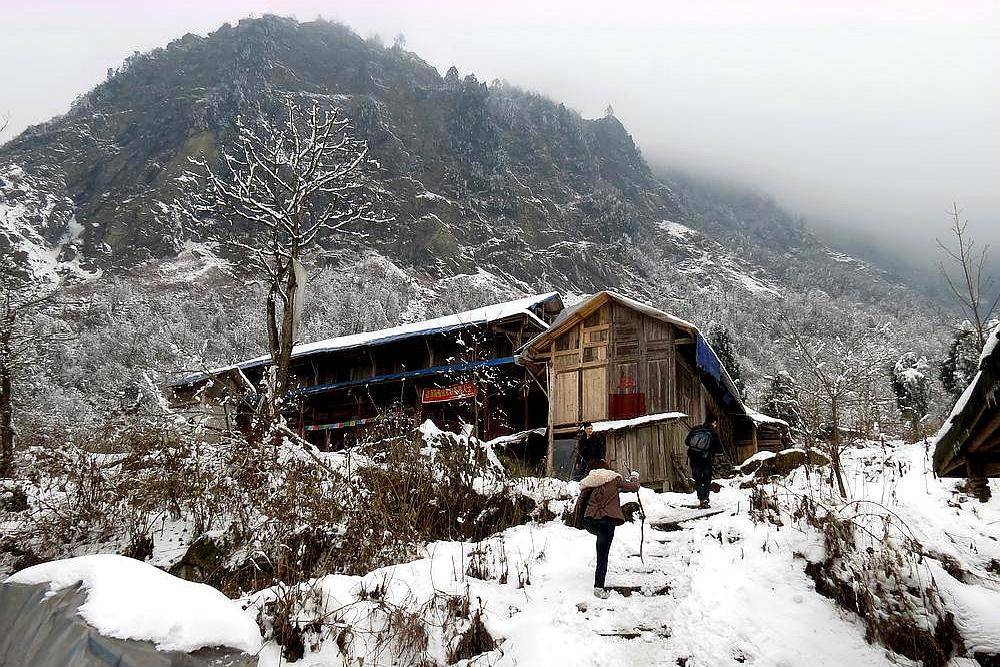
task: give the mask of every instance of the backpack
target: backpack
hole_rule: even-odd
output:
[[[708,428],[698,428],[691,431],[687,438],[686,443],[689,451],[705,456],[711,453],[714,435]]]
[[[573,512],[570,525],[574,528],[581,530],[586,530],[583,520],[585,516],[587,507],[593,488],[588,488],[582,490],[580,495],[577,500]]]

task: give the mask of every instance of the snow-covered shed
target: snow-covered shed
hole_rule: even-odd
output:
[[[611,291],[602,291],[561,312],[549,329],[527,343],[517,359],[547,384],[549,401],[549,438],[548,473],[565,478],[571,474],[579,424],[590,421],[598,431],[607,431],[607,458],[613,467],[638,469],[646,483],[670,489],[685,487],[688,475],[684,439],[689,428],[712,415],[718,418],[721,438],[731,461],[738,462],[755,453],[765,439],[768,446],[780,447],[786,437],[786,423],[746,408],[732,380],[716,354],[694,324],[655,308]]]
[[[489,438],[546,425],[546,402],[540,387],[514,360],[515,351],[546,328],[564,306],[558,293],[550,292],[404,325],[298,345],[293,350],[291,367],[298,414],[289,416],[302,436],[323,449],[338,449],[351,444],[360,432],[377,423],[388,409],[397,404],[420,421],[430,418],[445,428],[475,423],[480,437]],[[264,372],[272,363],[267,355],[229,366],[187,376],[170,385],[170,397],[174,406],[213,410],[216,423],[240,423],[240,414],[249,410]]]
[[[989,486],[985,480],[989,477],[1000,477],[1000,326],[991,333],[980,358],[979,370],[956,404],[936,436],[934,446],[934,467],[937,474],[943,477],[968,477],[973,492],[985,500],[989,497]]]

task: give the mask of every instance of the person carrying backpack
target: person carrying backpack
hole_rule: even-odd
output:
[[[606,442],[603,434],[595,432],[593,426],[590,422],[585,422],[581,426],[577,436],[577,446],[574,455],[574,467],[572,481],[580,481],[590,469],[593,462],[599,460],[604,459],[606,450]]]
[[[724,451],[717,430],[718,419],[710,415],[703,425],[692,428],[685,440],[688,455],[700,508],[710,508],[709,498],[714,456]]]
[[[594,596],[605,600],[609,595],[605,585],[609,554],[616,527],[622,525],[626,520],[621,508],[619,496],[620,492],[637,492],[639,488],[639,473],[633,471],[626,482],[619,473],[609,469],[606,461],[602,459],[592,461],[588,474],[580,482],[581,492],[574,510],[573,522],[575,527],[584,529],[596,536],[596,553],[597,557],[594,582]]]

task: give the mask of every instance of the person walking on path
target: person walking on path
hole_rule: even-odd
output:
[[[596,562],[594,582],[594,593],[597,598],[606,599],[609,594],[605,588],[605,584],[609,554],[616,527],[622,525],[626,520],[622,511],[619,496],[620,492],[637,492],[639,488],[639,473],[632,471],[627,482],[618,472],[608,469],[607,461],[600,459],[592,462],[589,472],[580,482],[581,492],[574,511],[574,525],[585,529],[596,537]]]
[[[700,508],[710,508],[709,496],[712,479],[714,456],[724,451],[717,429],[717,418],[709,416],[703,425],[692,428],[685,440],[688,455]]]
[[[577,446],[575,456],[572,481],[580,481],[590,469],[591,463],[603,459],[606,454],[606,443],[604,435],[595,431],[591,422],[586,422],[582,425],[577,438]]]

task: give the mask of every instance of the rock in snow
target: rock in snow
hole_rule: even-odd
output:
[[[193,651],[203,647],[224,646],[252,653],[260,649],[262,641],[258,627],[237,604],[212,587],[182,580],[143,562],[118,555],[100,554],[43,563],[23,570],[8,578],[5,583],[32,584],[48,583],[52,592],[81,584],[87,593],[87,600],[79,609],[80,616],[105,636],[122,639],[149,640],[161,650]]]

